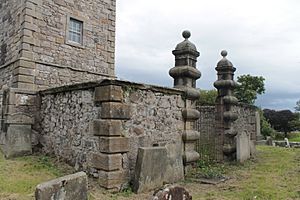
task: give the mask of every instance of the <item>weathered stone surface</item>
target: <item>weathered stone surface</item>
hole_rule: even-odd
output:
[[[128,181],[127,178],[126,174],[124,171],[120,170],[118,171],[114,171],[110,172],[102,171],[99,172],[99,177],[98,182],[99,180],[99,185],[107,189],[112,189],[117,188],[115,189],[120,189],[121,186]]]
[[[7,116],[5,123],[10,124],[33,124],[34,122],[33,118],[22,113],[14,113],[16,114],[11,114]]]
[[[119,119],[126,120],[130,119],[131,115],[131,112],[130,105],[122,103],[110,102],[104,102],[103,104],[102,102],[101,118],[106,119]]]
[[[129,142],[128,138],[122,137],[100,137],[99,146],[99,148],[100,152],[107,153],[120,153],[129,151]]]
[[[145,192],[149,191],[163,185],[163,183],[165,179],[165,175],[167,163],[167,152],[166,148],[162,147],[141,147],[138,151],[138,155],[136,164],[135,173],[135,177],[133,186],[134,190],[136,193]]]
[[[4,140],[5,143],[3,149],[6,158],[16,157],[19,156],[28,155],[32,153],[31,138],[31,125],[9,125],[7,131],[7,133]]]
[[[168,186],[161,190],[160,190],[154,194],[151,200],[192,200],[192,197],[186,189],[180,186]]]
[[[80,172],[78,173],[66,176],[56,179],[40,184],[36,187],[35,195],[35,199],[38,200],[87,200],[88,198],[88,192],[87,194],[88,187],[88,183],[87,176],[84,172]]]
[[[96,136],[121,136],[122,134],[122,121],[118,120],[94,120],[93,123],[93,134]]]
[[[90,153],[88,157],[88,160],[89,166],[98,169],[108,171],[121,170],[122,168],[122,155],[120,154],[112,154],[94,153]]]
[[[188,109],[184,109],[182,112],[183,116],[186,121],[194,121],[198,119],[199,119],[200,115],[199,111],[195,109],[189,108]]]
[[[121,102],[123,99],[123,91],[121,86],[109,85],[108,86],[104,86],[98,87],[95,89],[95,101],[98,102],[107,102],[105,101],[114,102]]]
[[[237,159],[239,162],[243,162],[250,158],[250,151],[251,153],[250,144],[250,139],[249,135],[245,132],[241,132],[243,133],[238,134],[236,138],[236,151]]]

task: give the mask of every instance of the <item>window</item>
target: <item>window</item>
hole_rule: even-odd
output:
[[[70,18],[69,25],[69,31],[68,40],[71,42],[77,43],[81,45],[83,40],[83,22],[75,19],[74,18]]]

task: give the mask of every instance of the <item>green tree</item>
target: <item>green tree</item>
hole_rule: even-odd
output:
[[[260,121],[261,127],[260,125],[261,130],[261,134],[266,138],[268,136],[270,136],[274,138],[275,136],[275,132],[276,132],[271,126],[271,125],[264,116],[263,113],[263,112],[260,108],[259,110],[260,117]]]
[[[296,106],[294,107],[297,112],[300,112],[300,101],[299,99],[296,103]]]
[[[265,117],[269,122],[274,129],[281,132],[284,132],[286,138],[288,133],[292,131],[297,130],[297,126],[298,126],[297,122],[299,118],[299,115],[296,113],[294,113],[289,110],[283,110],[277,111],[268,109],[264,109],[263,112],[263,114]]]
[[[214,105],[218,94],[217,91],[218,90],[213,89],[211,90],[200,90],[200,97],[198,101],[200,104],[201,105]]]
[[[246,75],[242,75],[238,77],[237,78],[238,85],[236,89],[235,90],[235,95],[239,100],[241,102],[253,105],[256,99],[257,99],[257,95],[263,94],[265,91],[264,83],[265,79],[261,76],[252,76],[248,74]]]

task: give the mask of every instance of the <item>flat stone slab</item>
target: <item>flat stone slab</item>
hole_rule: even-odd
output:
[[[167,149],[164,147],[142,147],[138,149],[138,154],[135,171],[135,177],[133,186],[134,192],[139,193],[149,191],[156,188],[163,186],[163,184],[165,177],[164,175],[166,171],[167,165]]]
[[[38,200],[87,200],[88,198],[88,193],[87,195],[88,187],[88,181],[86,173],[82,172],[77,173],[69,175],[43,183],[37,185],[35,193],[35,199]]]

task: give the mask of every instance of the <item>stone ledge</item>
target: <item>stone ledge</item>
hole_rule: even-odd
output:
[[[121,86],[125,88],[130,88],[144,90],[148,90],[156,92],[160,92],[166,94],[170,94],[185,95],[185,91],[181,89],[171,88],[159,86],[143,84],[142,83],[138,83],[120,80],[108,79],[101,79],[103,80],[87,82],[69,85],[62,86],[60,87],[51,88],[38,92],[42,95],[50,94],[61,93],[69,91],[79,90],[88,89],[92,89],[96,87],[103,86],[112,85]]]

